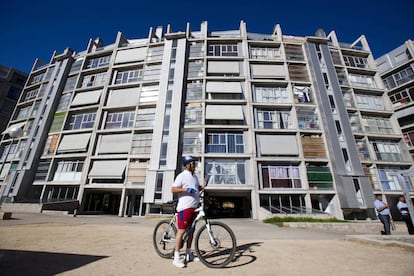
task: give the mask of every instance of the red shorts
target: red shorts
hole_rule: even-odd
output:
[[[177,221],[178,229],[185,229],[189,228],[196,217],[196,215],[195,208],[188,208],[178,212],[177,217]]]

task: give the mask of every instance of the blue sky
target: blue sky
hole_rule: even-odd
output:
[[[281,25],[283,34],[300,36],[313,35],[318,28],[323,28],[327,34],[334,29],[340,41],[352,43],[362,34],[366,35],[375,59],[376,58],[404,43],[407,39],[414,39],[414,0],[374,1],[349,0],[345,1],[313,0],[300,1],[288,0],[283,1],[257,0],[226,0],[193,1],[185,0],[166,1],[162,0],[154,1],[84,1],[75,0],[61,1],[40,0],[36,1],[2,0],[0,7],[2,14],[0,18],[0,64],[13,67],[28,73],[37,57],[48,62],[54,50],[61,52],[68,47],[80,52],[85,49],[90,38],[101,37],[106,45],[113,43],[119,30],[129,39],[146,37],[150,27],[171,25],[173,31],[184,31],[188,21],[192,30],[199,31],[201,21],[208,21],[209,31],[239,29],[240,19],[246,22],[248,32],[271,34],[276,23]]]

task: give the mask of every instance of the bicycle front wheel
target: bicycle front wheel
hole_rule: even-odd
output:
[[[218,222],[210,222],[210,233],[206,224],[201,227],[197,233],[195,239],[195,247],[197,255],[200,259],[207,267],[214,268],[220,268],[225,266],[231,262],[234,258],[236,250],[236,239],[234,234],[232,230],[226,224],[216,221]]]
[[[154,230],[153,237],[153,245],[158,255],[163,258],[172,258],[173,254],[174,254],[176,234],[177,232],[176,226],[174,224],[170,224],[170,221],[165,220],[159,222],[156,226]]]

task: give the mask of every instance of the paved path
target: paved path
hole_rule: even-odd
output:
[[[297,229],[281,228],[250,219],[228,219],[222,220],[232,228],[237,238],[236,260],[224,269],[209,269],[201,263],[190,263],[184,270],[173,267],[170,260],[160,258],[155,252],[152,246],[152,231],[157,219],[135,218],[123,218],[112,216],[80,216],[76,217],[57,215],[13,213],[13,220],[0,221],[0,275],[195,275],[352,275],[414,275],[414,251],[399,247],[363,243],[345,240],[346,233],[335,233]]]

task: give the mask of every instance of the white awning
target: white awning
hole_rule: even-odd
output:
[[[122,179],[126,165],[127,161],[125,160],[98,160],[93,162],[93,165],[91,171],[90,171],[88,176],[89,178],[112,179]]]
[[[9,131],[14,128],[21,128],[27,123],[25,122],[20,122],[22,123],[17,123],[10,126],[5,130],[1,133],[2,135],[7,134],[9,134]]]
[[[67,152],[71,152],[86,151],[88,146],[91,134],[92,133],[83,133],[79,134],[72,134],[63,136],[63,137],[58,148],[58,153]]]
[[[209,93],[242,93],[242,89],[241,84],[240,82],[207,82],[206,88],[206,92]]]
[[[131,144],[132,134],[128,133],[124,134],[103,135],[101,137],[98,152],[100,154],[121,153],[129,153],[131,146]]]
[[[128,88],[126,89],[110,90],[110,95],[107,103],[106,106],[111,107],[131,106],[135,106],[138,104],[139,88]]]
[[[7,176],[10,169],[11,165],[10,163],[5,163],[3,166],[3,167],[0,173],[0,179],[4,179]]]
[[[261,155],[299,155],[298,147],[296,139],[296,136],[292,135],[258,135],[258,144],[259,150]]]
[[[282,78],[286,78],[286,73],[283,65],[273,65],[257,64],[253,64],[252,66],[251,64],[251,69],[253,78]]]
[[[98,90],[94,91],[91,91],[79,93],[76,94],[71,104],[71,106],[77,106],[91,104],[97,104],[99,101],[101,94],[102,90]]]
[[[147,48],[148,47],[140,47],[142,48],[138,48],[123,50],[118,51],[116,56],[115,61],[116,65],[118,63],[132,62],[144,60],[146,56]]]
[[[237,73],[237,75],[240,71],[239,66],[239,62],[230,61],[224,62],[226,61],[209,61],[208,64],[208,73]]]
[[[220,120],[242,120],[244,119],[242,106],[238,105],[207,105],[206,110],[206,119],[215,120],[213,119]]]

